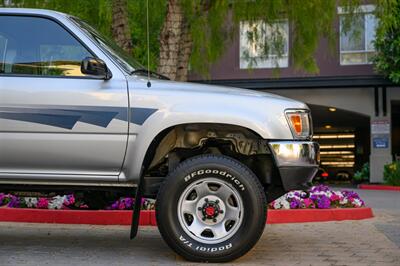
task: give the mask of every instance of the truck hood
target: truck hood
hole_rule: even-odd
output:
[[[147,88],[147,78],[140,76],[130,76],[128,80],[130,103],[134,109],[154,113],[147,121],[144,125],[152,125],[151,131],[158,132],[161,130],[152,127],[160,127],[163,129],[180,124],[203,123],[214,123],[235,125],[250,129],[255,132],[265,139],[292,139],[293,137],[285,115],[285,110],[292,109],[308,109],[307,105],[298,101],[268,93],[229,87],[207,85],[195,83],[176,82],[163,80],[151,80],[151,87]],[[131,132],[140,132],[140,127],[134,127]]]
[[[222,86],[203,84],[191,82],[178,82],[166,80],[151,79],[151,87],[147,89],[147,79],[141,76],[132,76],[127,79],[135,82],[136,87],[139,80],[141,84],[140,87],[146,87],[147,90],[160,90],[162,91],[190,93],[197,94],[207,94],[218,97],[218,95],[225,96],[241,96],[248,97],[267,98],[281,100],[303,105],[304,108],[304,104],[292,99],[270,93],[246,89],[232,87]]]

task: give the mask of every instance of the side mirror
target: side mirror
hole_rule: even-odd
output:
[[[97,58],[87,57],[82,61],[81,66],[81,73],[93,76],[106,80],[112,79],[112,75],[106,64],[103,60]]]

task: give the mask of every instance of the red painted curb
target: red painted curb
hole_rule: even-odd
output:
[[[16,222],[39,223],[79,224],[106,225],[130,225],[132,216],[132,211],[116,211],[102,210],[96,211],[90,210],[57,210],[0,208],[0,222]],[[346,209],[309,209],[287,210],[268,210],[268,224],[285,223],[321,222],[326,221],[358,220],[372,218],[373,214],[371,208],[350,208]],[[156,219],[154,211],[145,211],[141,211],[140,221],[140,225],[145,225],[156,226]]]
[[[268,210],[268,222],[266,222],[270,224],[283,223],[293,223],[316,222],[336,221],[349,220],[358,220],[365,219],[373,217],[372,208],[341,208],[336,209],[306,209],[284,210]]]
[[[400,191],[400,186],[396,186],[380,185],[361,184],[360,184],[358,187],[359,189],[374,190],[381,190],[396,191]]]
[[[81,224],[104,225],[130,225],[132,218],[132,211],[114,211],[100,210],[96,211],[74,210],[50,210],[38,209],[0,208],[0,222],[17,222],[40,223],[49,223],[72,224]],[[140,225],[148,225],[151,223],[150,212],[152,211],[141,211],[140,222],[139,220]]]

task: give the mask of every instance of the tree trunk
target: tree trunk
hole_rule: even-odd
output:
[[[130,30],[128,16],[128,10],[127,12],[128,7],[127,0],[112,0],[112,33],[114,39],[121,48],[130,53],[131,53],[133,48],[132,39],[130,34]]]
[[[179,0],[169,0],[168,2],[167,13],[160,36],[160,58],[158,72],[168,77],[173,80],[183,81],[187,80],[189,61],[192,49],[192,42],[189,30],[189,25],[185,20],[184,15],[180,7]]]

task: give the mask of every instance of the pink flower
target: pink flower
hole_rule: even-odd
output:
[[[69,206],[74,204],[75,203],[75,199],[73,194],[69,195],[67,195],[65,200],[64,201],[64,206]]]
[[[42,209],[47,209],[48,207],[49,202],[48,201],[46,198],[39,198],[37,205],[37,208]]]
[[[330,198],[331,201],[339,201],[341,199],[339,195],[333,194],[332,194]]]
[[[309,198],[307,198],[303,200],[304,204],[306,208],[314,208],[314,202]]]
[[[123,210],[125,209],[125,205],[124,201],[121,201],[119,204],[118,209]]]

